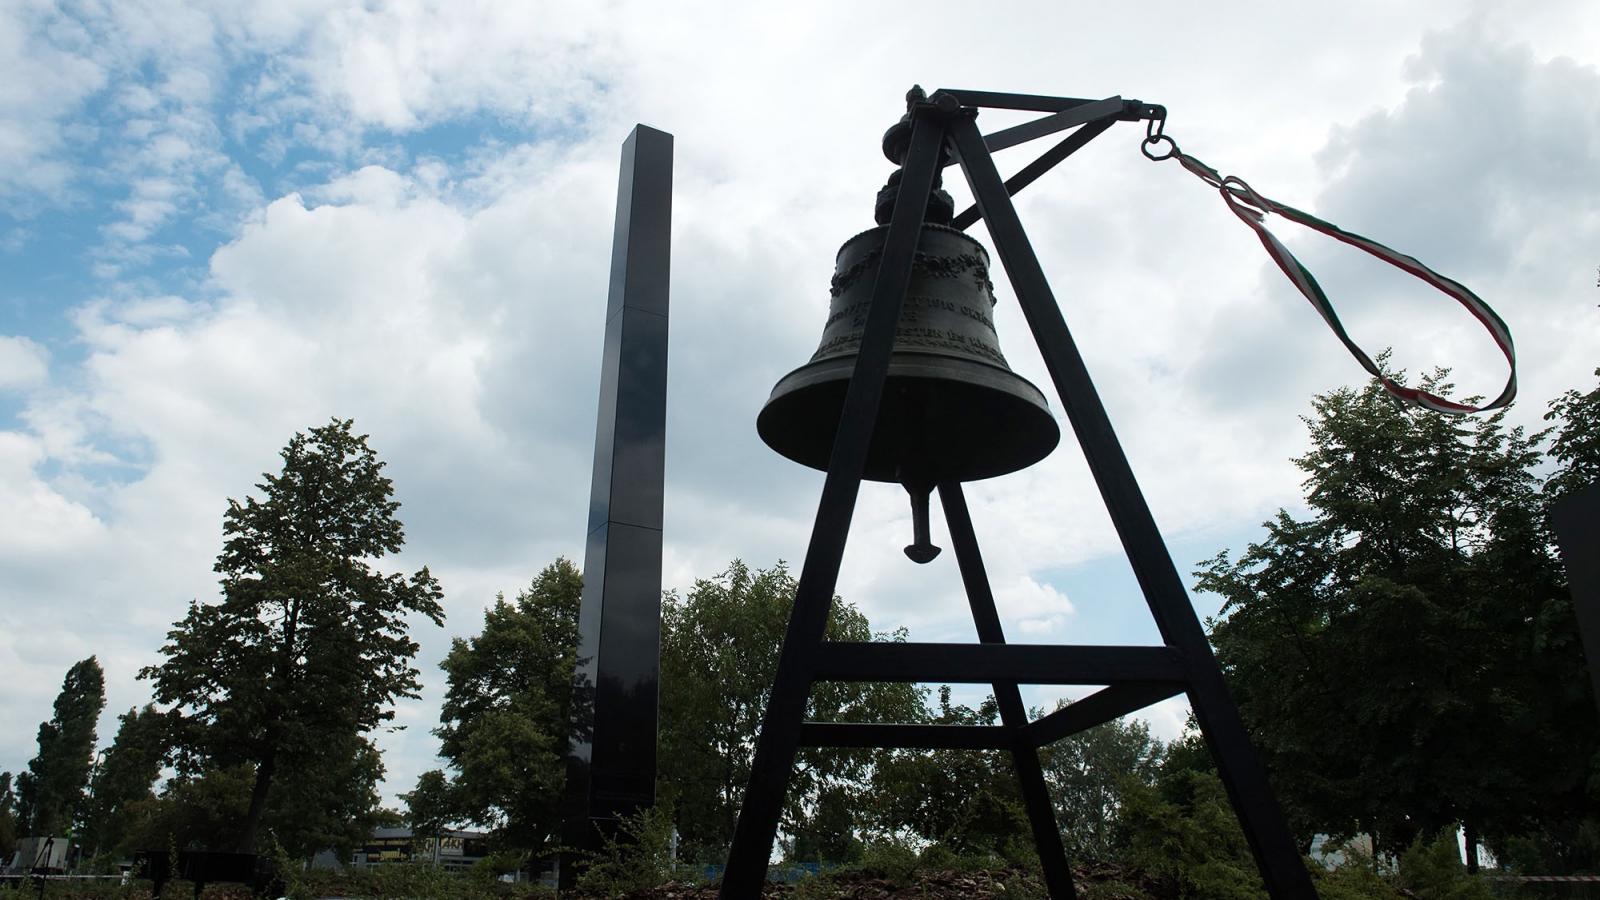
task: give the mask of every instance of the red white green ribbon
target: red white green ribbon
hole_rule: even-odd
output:
[[[1168,155],[1153,155],[1148,148],[1171,138],[1159,134],[1146,141],[1146,155],[1153,159],[1176,158],[1183,167],[1219,191],[1231,210],[1254,231],[1277,266],[1314,307],[1359,363],[1393,395],[1413,405],[1447,414],[1466,414],[1506,407],[1516,395],[1516,365],[1513,341],[1507,325],[1483,300],[1461,284],[1434,271],[1412,257],[1293,208],[1261,196],[1243,180],[1232,176],[1224,177],[1203,162],[1178,150],[1174,142]],[[1511,369],[1503,391],[1491,402],[1480,407],[1462,404],[1421,389],[1405,387],[1384,374],[1369,355],[1352,340],[1316,279],[1265,226],[1265,213],[1274,213],[1363,251],[1410,274],[1455,299],[1478,319],[1501,349]]]

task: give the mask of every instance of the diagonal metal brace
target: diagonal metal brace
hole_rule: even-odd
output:
[[[957,90],[935,92],[934,98],[953,98],[968,108],[996,108],[1053,111],[1050,115],[984,136],[984,143],[991,153],[1074,127],[1079,128],[1005,182],[1007,193],[1013,196],[1119,121],[1163,121],[1168,113],[1164,106],[1115,96],[1097,101],[1074,98],[1063,98]],[[954,217],[951,226],[964,231],[981,217],[975,203]],[[953,154],[944,164],[955,164]]]
[[[1124,104],[1121,97],[1116,96],[1103,100],[1084,104],[987,135],[983,138],[991,153],[1019,145],[1031,140],[1104,118],[1118,119],[1123,112]]]
[[[1184,682],[1128,683],[1113,685],[1072,703],[1023,727],[1022,736],[1031,745],[1040,747],[1139,710],[1184,692],[1186,686]]]
[[[1093,139],[1108,130],[1116,120],[1111,118],[1103,118],[1080,127],[1034,161],[1004,182],[1004,186],[1008,195],[1013,196]],[[951,227],[964,231],[981,218],[979,207],[975,203],[952,219]]]

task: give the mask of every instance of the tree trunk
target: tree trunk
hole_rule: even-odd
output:
[[[264,813],[266,801],[275,770],[275,749],[269,749],[258,766],[248,811],[245,819],[243,832],[239,844],[239,852],[252,853],[256,852],[256,843],[260,822]]]
[[[1468,821],[1463,823],[1463,835],[1464,839],[1466,868],[1469,874],[1478,874],[1480,866],[1478,848],[1479,836],[1476,828],[1472,822]]]
[[[280,721],[281,707],[275,702],[269,707],[265,751],[259,763],[238,852],[254,853],[260,822],[264,814],[266,801],[275,772],[275,761],[281,733],[276,723]],[[294,673],[294,654],[300,606],[299,601],[290,601],[286,607],[285,624],[276,669],[275,686],[280,693],[287,690]]]

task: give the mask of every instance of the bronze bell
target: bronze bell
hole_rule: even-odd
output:
[[[940,482],[984,479],[1020,470],[1047,456],[1059,442],[1059,430],[1038,387],[1011,371],[999,347],[992,316],[994,297],[987,252],[974,238],[945,225],[924,223],[896,332],[888,374],[865,470],[866,479],[903,484],[912,495],[917,541],[905,550],[916,562],[930,561],[939,551],[927,541],[928,492]],[[779,453],[808,467],[826,470],[855,361],[888,228],[883,224],[847,240],[838,252],[829,313],[819,348],[809,362],[780,379],[757,418],[761,439]],[[936,191],[929,218],[947,218],[948,194]],[[879,222],[889,219],[880,197]]]

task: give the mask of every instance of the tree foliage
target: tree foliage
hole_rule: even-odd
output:
[[[170,848],[184,849],[233,848],[241,837],[255,777],[253,769],[248,763],[227,767],[213,767],[194,774],[180,774],[164,783],[159,797],[134,802],[126,845],[135,850],[164,851]]]
[[[1398,854],[1416,839],[1465,822],[1469,836],[1501,837],[1525,830],[1581,796],[1595,744],[1592,708],[1581,709],[1586,680],[1569,601],[1544,530],[1537,436],[1504,425],[1503,413],[1473,420],[1401,411],[1375,386],[1320,395],[1308,420],[1313,448],[1296,462],[1306,474],[1307,519],[1281,511],[1237,561],[1221,553],[1199,572],[1199,586],[1226,599],[1211,634],[1234,693],[1275,778],[1274,785],[1303,841],[1315,832],[1375,835],[1381,849]],[[1425,380],[1431,391],[1448,391],[1441,372]]]
[[[132,830],[134,819],[155,797],[154,787],[159,777],[166,749],[167,725],[165,717],[152,705],[146,705],[142,710],[135,708],[122,715],[116,736],[93,775],[82,843],[91,855],[134,849],[123,845]]]
[[[96,724],[105,704],[104,675],[96,658],[92,656],[70,666],[54,704],[52,719],[40,724],[38,731],[38,752],[17,780],[18,818],[26,835],[57,836],[70,833],[83,812],[84,792],[89,780],[96,740]]]
[[[0,859],[9,859],[14,851],[17,838],[16,805],[16,798],[13,788],[13,773],[9,771],[0,772]]]
[[[958,855],[1007,855],[1009,843],[1032,841],[1010,755],[1001,751],[943,750],[892,750],[881,755],[872,775],[877,824],[882,831],[892,833],[904,828],[925,841],[937,842]],[[949,686],[939,687],[937,708],[918,719],[939,725],[994,725],[998,718],[998,706],[991,695],[975,708],[952,702]]]
[[[382,765],[364,735],[391,718],[395,698],[416,696],[418,671],[410,664],[419,647],[408,635],[407,616],[416,614],[441,624],[440,586],[425,567],[409,577],[379,572],[372,563],[400,550],[405,537],[384,465],[348,420],[336,420],[295,436],[281,452],[283,470],[256,485],[262,496],[230,502],[224,517],[225,545],[214,567],[221,577],[222,601],[194,604],[168,634],[163,663],[140,673],[153,681],[155,698],[176,712],[175,760],[184,775],[249,765],[255,777],[238,846],[254,850],[259,826],[270,805],[315,814],[306,819],[281,818],[283,843],[298,845],[295,821],[307,821],[304,835],[309,841],[322,822],[366,801]],[[276,793],[278,771],[295,773]]]
[[[1162,741],[1151,736],[1147,723],[1137,719],[1111,721],[1075,734],[1041,749],[1041,762],[1069,857],[1076,860],[1105,860],[1113,854],[1112,823],[1133,785],[1153,785],[1167,749]]]
[[[548,566],[510,603],[501,596],[485,612],[482,632],[469,639],[455,639],[441,666],[447,677],[447,689],[438,730],[442,755],[454,770],[453,789],[446,796],[442,785],[418,783],[426,798],[449,805],[452,814],[493,829],[502,846],[539,853],[552,846],[560,826],[560,801],[565,772],[571,691],[582,588],[581,572],[564,557]],[[434,808],[428,816],[452,815]]]
[[[1130,783],[1112,825],[1112,840],[1125,864],[1151,882],[1155,896],[1228,900],[1264,900],[1267,896],[1243,832],[1216,774],[1171,766],[1154,784]]]
[[[674,804],[683,858],[722,862],[731,839],[797,584],[782,562],[769,569],[751,569],[737,560],[715,578],[700,580],[683,596],[668,592],[663,605],[661,716],[658,771],[662,799]],[[814,749],[801,751],[789,785],[782,826],[791,839],[847,849],[856,830],[867,823],[851,813],[870,806],[863,794],[871,752],[858,750]],[[832,682],[815,685],[806,717],[820,721],[907,722],[923,716],[923,694],[914,685]],[[826,631],[828,640],[904,639],[904,633],[874,635],[867,618],[851,605],[835,598]]]
[[[407,806],[398,823],[411,828],[414,835],[420,837],[437,837],[451,820],[458,815],[456,808],[457,804],[452,784],[443,771],[435,769],[422,773],[412,791],[400,796]]]
[[[1558,467],[1546,484],[1546,495],[1553,500],[1583,486],[1600,482],[1600,385],[1584,394],[1571,389],[1551,403],[1544,420],[1556,422],[1556,432],[1552,440],[1549,454],[1557,463]],[[1600,367],[1593,373],[1600,378]]]

